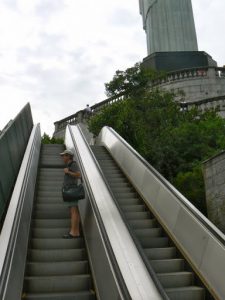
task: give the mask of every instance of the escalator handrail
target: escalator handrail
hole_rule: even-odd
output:
[[[123,212],[118,204],[117,200],[114,195],[110,186],[104,174],[100,165],[92,151],[85,137],[84,138],[84,140],[88,148],[91,155],[92,155],[93,159],[95,162],[107,187],[110,192],[112,198],[113,198],[118,210],[119,210],[121,216],[128,229],[131,236],[146,266],[152,279],[160,294],[163,300],[169,300],[169,298],[166,293],[165,290],[159,280],[149,261],[144,253],[143,249],[141,249],[141,247],[140,243],[134,234],[130,225],[128,224]],[[79,124],[77,125],[82,135],[84,136],[82,131]]]
[[[208,219],[186,198],[167,180],[148,162],[127,142],[112,128],[107,126],[105,127],[114,135],[115,135],[118,140],[135,156],[140,160],[149,171],[153,173],[156,178],[165,186],[166,186],[169,191],[193,214],[217,239],[222,245],[225,245],[225,235]]]
[[[0,236],[0,298],[3,299],[3,295],[5,290],[11,287],[7,287],[8,282],[8,274],[10,271],[11,265],[11,261],[13,258],[15,245],[17,238],[18,229],[18,225],[21,219],[21,211],[27,187],[27,183],[29,178],[32,161],[36,151],[38,147],[40,147],[41,138],[40,129],[40,125],[34,125],[29,139],[23,159],[12,195],[8,209],[3,226]]]
[[[88,151],[98,170],[98,172],[104,182],[105,186],[106,186],[111,197],[113,198],[113,196],[111,192],[112,191],[108,189],[108,185],[106,184],[106,180],[102,171],[88,143],[83,134],[82,130],[81,130],[79,125],[74,126],[68,125],[68,127],[70,131],[74,141],[74,148],[76,149],[77,153],[79,153],[75,140],[73,136],[72,129],[70,128],[75,127],[77,127]],[[116,272],[117,277],[119,274],[119,279],[123,281],[118,282],[121,284],[122,282],[122,291],[126,293],[126,298],[124,299],[131,299],[123,278],[118,266],[115,270]],[[104,230],[104,225],[101,219],[101,216],[96,204],[94,206],[98,216],[98,221],[100,221],[101,226],[101,230],[103,230],[104,237],[107,241],[108,239],[108,235],[105,229]],[[91,203],[95,203],[94,194],[93,196],[92,193],[91,186],[90,188],[87,184],[86,186],[89,190],[90,195],[92,195],[92,197],[91,201],[93,202]],[[110,244],[110,241],[108,241],[107,246],[109,246],[109,250],[111,247],[111,259],[114,255],[113,250]],[[85,174],[85,171],[82,165],[82,161],[78,161],[81,167],[81,172],[83,171]],[[114,268],[117,264],[115,256],[113,260],[114,264]],[[156,293],[156,298],[153,299],[159,299],[157,294]],[[78,160],[80,159],[78,156]],[[156,290],[158,290],[157,287]]]

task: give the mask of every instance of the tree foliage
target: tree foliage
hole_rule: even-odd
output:
[[[63,139],[57,139],[53,137],[51,138],[48,134],[44,133],[42,137],[42,144],[64,144],[64,143]]]
[[[131,95],[138,95],[142,93],[148,86],[151,79],[157,79],[162,77],[166,74],[162,73],[157,73],[156,71],[142,68],[140,63],[136,63],[133,67],[129,68],[125,71],[117,70],[113,78],[110,82],[105,84],[106,94],[109,97],[124,93]]]
[[[171,92],[167,92],[154,88],[149,89],[145,83],[146,77],[143,78],[144,83],[139,94],[132,93],[132,89],[127,99],[106,107],[96,115],[89,122],[89,128],[96,136],[103,126],[109,126],[113,128],[144,157],[162,174],[171,182],[195,205],[204,213],[206,213],[205,204],[204,182],[201,167],[201,163],[208,158],[225,148],[225,121],[214,111],[207,111],[202,113],[195,109],[187,111],[183,111],[178,103],[174,101],[175,95]],[[114,83],[115,94],[119,90],[118,83],[116,80]],[[134,86],[138,83],[134,80],[130,80],[130,86]],[[111,88],[114,86],[111,81]],[[142,80],[140,76],[138,80]]]

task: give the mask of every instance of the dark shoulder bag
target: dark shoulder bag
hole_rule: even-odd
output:
[[[80,185],[76,185],[76,184],[63,187],[62,191],[63,199],[63,200],[67,202],[71,202],[83,199],[85,198],[85,193],[84,188],[82,183],[78,184]]]
[[[74,183],[74,184],[63,186],[62,191],[63,200],[66,202],[71,202],[80,200],[85,198],[85,191],[83,185],[82,180],[81,178],[81,183],[79,184]]]

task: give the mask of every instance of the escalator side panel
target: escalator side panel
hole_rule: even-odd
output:
[[[116,162],[132,184],[135,190],[139,193],[146,204],[158,219],[163,227],[173,240],[188,262],[201,278],[206,286],[211,290],[216,299],[225,299],[225,287],[224,283],[225,265],[225,236],[208,220],[182,195],[153,168],[129,145],[117,134],[110,128],[104,127],[97,140],[97,145],[106,147]],[[126,212],[132,219],[132,212]],[[138,212],[143,215],[144,219],[144,213]]]
[[[25,268],[27,247],[28,243],[29,231],[33,204],[33,200],[35,189],[36,177],[37,173],[41,139],[40,127],[37,124],[34,128],[31,134],[29,142],[24,157],[13,193],[0,238],[1,251],[0,260],[3,259],[2,249],[6,246],[7,247],[7,251],[4,257],[4,264],[2,269],[0,271],[0,299],[5,300],[20,299],[23,283],[23,275]],[[8,236],[7,243],[6,240],[7,235]]]

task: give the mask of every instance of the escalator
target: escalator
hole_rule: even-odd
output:
[[[91,148],[113,193],[114,197],[125,220],[138,242],[146,257],[149,261],[158,278],[170,299],[183,300],[201,300],[205,299],[205,291],[204,287],[199,285],[199,281],[184,259],[180,254],[174,245],[143,201],[125,175],[104,146],[92,146]]]
[[[62,170],[63,166],[59,153],[63,151],[64,145],[43,145],[40,156],[39,170],[36,187],[36,192],[31,226],[30,239],[26,267],[22,299],[33,300],[52,299],[59,300],[68,300],[72,299],[79,300],[96,300],[93,283],[84,237],[68,240],[62,238],[68,231],[70,224],[69,208],[62,202],[61,189],[64,175]]]
[[[225,236],[216,228],[130,146],[114,131],[108,127],[104,127],[96,139],[94,146],[90,133],[82,129],[82,126],[68,126],[65,138],[65,146],[73,151],[81,171],[87,197],[79,203],[82,231],[82,236],[76,239],[66,240],[61,237],[68,232],[70,224],[69,210],[63,202],[61,195],[61,186],[63,179],[63,164],[58,154],[64,149],[63,145],[41,145],[40,125],[35,125],[32,130],[14,188],[0,237],[0,300],[7,300],[52,300],[84,300],[88,299],[109,300],[220,300],[225,299],[224,275],[225,271]]]

